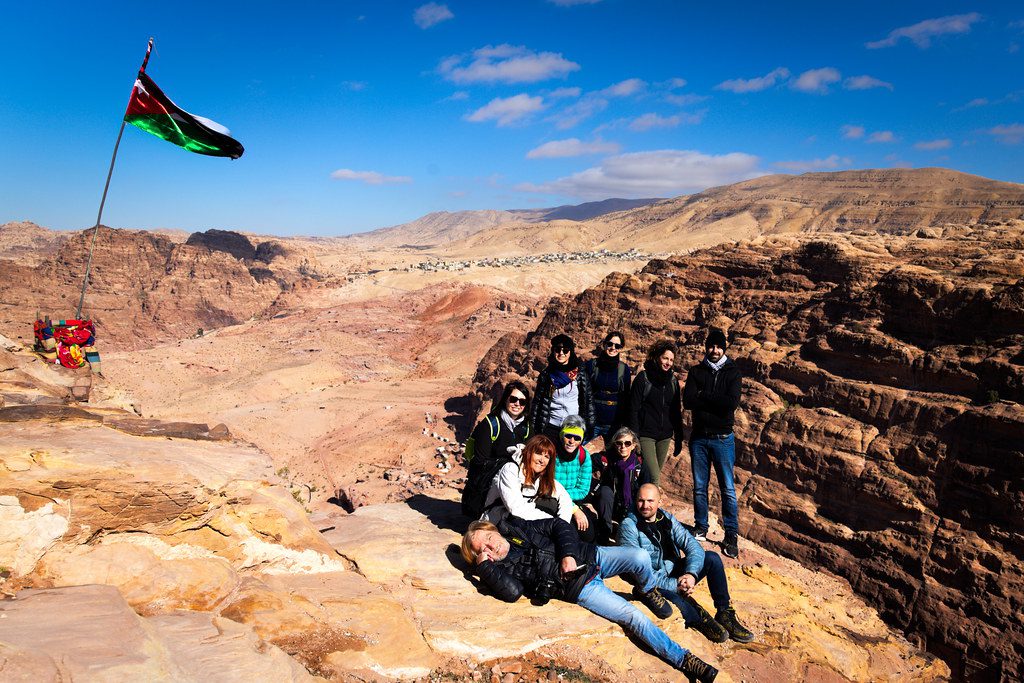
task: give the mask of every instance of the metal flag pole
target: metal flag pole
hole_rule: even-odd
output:
[[[84,302],[85,293],[88,285],[94,248],[109,187],[119,146],[127,120],[123,116],[114,148],[98,212],[97,220],[93,230],[93,235],[90,247],[80,298],[75,316],[76,320],[80,318]],[[154,41],[152,37],[148,41],[146,53],[139,71],[144,72],[151,53]]]

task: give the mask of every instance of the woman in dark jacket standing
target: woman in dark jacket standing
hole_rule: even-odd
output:
[[[532,434],[526,415],[529,407],[530,392],[522,381],[514,380],[505,385],[500,401],[496,403],[489,414],[477,425],[472,434],[473,456],[468,464],[467,479],[462,498],[463,513],[472,519],[478,518],[483,510],[484,501],[495,476],[504,464],[513,461],[513,455]]]
[[[625,337],[622,332],[614,330],[609,332],[601,343],[599,353],[584,364],[584,369],[591,383],[596,422],[592,437],[606,437],[619,428],[626,420],[632,373],[632,369],[619,358],[625,343]]]
[[[631,387],[629,426],[639,437],[644,466],[648,472],[651,483],[660,484],[661,469],[666,461],[671,440],[675,440],[674,455],[678,455],[682,446],[682,409],[679,382],[674,372],[675,346],[669,339],[654,343],[648,352],[643,371],[638,374]]]
[[[563,333],[552,338],[547,367],[541,373],[538,379],[535,397],[530,413],[529,421],[534,434],[544,434],[557,443],[560,439],[561,424],[568,415],[579,415],[586,422],[586,433],[584,441],[592,434],[595,421],[590,381],[585,372],[581,372],[580,362],[575,352],[575,342]]]

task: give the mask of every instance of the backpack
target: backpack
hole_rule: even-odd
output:
[[[642,372],[643,378],[641,393],[641,402],[647,398],[650,393],[652,386],[652,384],[647,377],[646,372]],[[679,391],[679,383],[673,372],[672,381],[672,399]],[[640,381],[640,376],[638,374],[637,381]]]
[[[596,388],[597,384],[598,370],[596,359],[592,358],[586,362],[587,373],[591,381],[591,386]],[[617,384],[619,392],[623,392],[623,380],[625,375],[626,365],[620,360],[617,367]]]
[[[476,467],[470,467],[462,495],[462,513],[471,519],[478,519],[483,512],[488,492],[495,477],[504,465],[513,461],[511,456],[506,452],[496,454],[492,452],[492,457],[487,461],[477,461]],[[496,441],[500,432],[500,421],[496,416],[488,415],[486,419],[490,428],[491,444]],[[475,440],[471,437],[466,442],[465,455],[468,465],[472,457],[472,451],[475,445]],[[527,424],[527,439],[530,434],[530,428]]]
[[[496,441],[500,432],[500,422],[496,416],[487,414],[486,419],[490,428],[490,439],[492,444]],[[468,466],[475,455],[475,438],[471,436],[465,441],[463,457]]]

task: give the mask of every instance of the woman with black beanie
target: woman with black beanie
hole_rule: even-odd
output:
[[[678,455],[682,446],[682,409],[679,382],[674,372],[675,346],[669,339],[655,342],[648,351],[643,370],[638,374],[631,387],[629,426],[639,437],[644,466],[652,483],[659,484],[662,468],[667,458],[670,442],[674,437],[675,443],[673,455]]]
[[[594,419],[591,386],[586,373],[581,372],[580,363],[575,351],[575,343],[568,335],[560,334],[552,338],[546,369],[542,370],[538,379],[535,395],[531,408],[529,421],[534,434],[545,434],[554,441],[560,439],[561,424],[568,415],[580,415],[586,423],[586,437],[593,433]]]

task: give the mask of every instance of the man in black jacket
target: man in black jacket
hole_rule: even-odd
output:
[[[649,554],[637,548],[595,546],[589,543],[582,543],[574,529],[560,518],[528,521],[510,515],[497,527],[489,522],[479,521],[471,523],[462,540],[462,557],[473,566],[483,582],[501,601],[514,602],[524,595],[542,604],[553,598],[579,604],[589,610],[626,628],[666,661],[678,668],[692,681],[708,683],[718,675],[716,670],[677,644],[634,605],[604,585],[603,579],[626,574],[635,585],[634,592],[659,618],[667,618],[673,611],[656,587]]]
[[[738,509],[733,470],[735,462],[734,412],[739,405],[743,378],[738,367],[726,354],[727,341],[724,332],[712,327],[706,335],[704,360],[688,370],[683,392],[683,406],[692,412],[693,427],[689,444],[694,486],[695,537],[702,542],[706,540],[708,529],[708,490],[711,465],[715,468],[722,500],[722,523],[725,530],[722,553],[731,558],[738,558]]]

